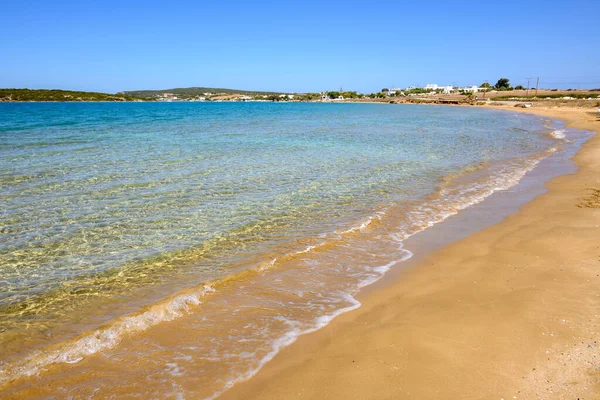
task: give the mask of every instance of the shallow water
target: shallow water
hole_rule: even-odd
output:
[[[251,374],[299,334],[318,328],[340,313],[359,306],[353,296],[363,286],[378,279],[388,269],[411,255],[402,240],[502,189],[511,187],[528,171],[565,142],[564,131],[554,132],[549,121],[529,116],[466,108],[356,104],[194,103],[58,104],[0,104],[0,184],[1,188],[0,311],[3,381],[34,374],[51,365],[62,383],[52,390],[73,394],[107,394],[100,389],[118,381],[123,392],[143,395],[211,397]]]

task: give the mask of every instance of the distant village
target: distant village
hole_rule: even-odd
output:
[[[220,89],[196,87],[161,90],[144,90],[119,92],[115,94],[41,89],[0,89],[0,102],[39,101],[135,101],[180,102],[373,102],[406,103],[471,104],[493,101],[507,101],[552,99],[557,100],[600,100],[600,88],[587,90],[581,89],[549,89],[539,88],[539,77],[533,87],[517,85],[513,88],[508,78],[501,78],[492,86],[487,81],[479,85],[470,85],[461,87],[453,85],[441,85],[429,83],[422,86],[409,86],[405,88],[389,87],[376,92],[366,94],[342,89],[318,92],[301,93],[257,92],[229,89]],[[600,108],[600,102],[595,106]]]
[[[405,95],[417,94],[415,92],[419,92],[418,94],[422,94],[424,90],[424,92],[434,94],[471,93],[476,93],[480,91],[489,91],[491,87],[479,87],[475,85],[463,87],[459,87],[448,85],[427,84],[423,87],[410,86],[405,89],[397,88],[387,89],[383,89],[383,91],[386,91],[390,94],[394,93],[397,95]]]
[[[457,86],[451,85],[441,85],[429,83],[422,86],[409,86],[405,88],[383,88],[378,92],[366,94],[362,94],[355,91],[345,91],[341,88],[336,91],[327,91],[312,93],[284,93],[248,92],[236,93],[232,89],[227,93],[221,93],[217,91],[191,95],[184,93],[179,93],[174,90],[162,92],[154,92],[151,97],[145,97],[145,101],[174,102],[317,102],[325,103],[348,102],[371,102],[401,104],[403,103],[418,104],[479,105],[490,104],[494,105],[511,104],[517,107],[527,108],[532,106],[532,101],[560,102],[583,107],[600,107],[600,89],[581,90],[577,89],[546,89],[538,88],[539,80],[534,87],[511,86],[508,78],[500,78],[495,85],[490,85],[487,81],[480,85]]]
[[[316,93],[286,93],[264,94],[245,94],[206,92],[199,95],[190,95],[166,92],[154,95],[153,100],[161,102],[202,102],[209,101],[222,102],[226,101],[249,102],[271,102],[275,101],[279,102],[302,101],[331,102],[336,101],[378,99],[393,97],[426,96],[459,94],[462,95],[470,95],[481,92],[486,93],[493,93],[497,92],[496,88],[489,86],[479,86],[475,85],[460,87],[449,85],[441,85],[429,83],[422,87],[412,86],[404,88],[383,88],[380,92],[366,94],[362,94],[352,91],[343,91],[341,87],[339,91],[327,91]]]

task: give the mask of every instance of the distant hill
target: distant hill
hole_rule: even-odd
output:
[[[26,89],[6,88],[0,90],[0,102],[15,101],[67,101],[71,102],[82,101],[130,101],[139,100],[135,96],[120,94],[111,94],[96,92],[90,92],[59,90],[37,89],[39,90]]]
[[[176,88],[160,90],[139,90],[118,92],[121,94],[144,98],[150,98],[159,96],[165,93],[171,93],[175,95],[183,96],[187,97],[202,96],[206,93],[219,94],[229,94],[252,95],[269,95],[280,94],[284,92],[251,91],[243,90],[220,88],[194,87],[187,88]]]

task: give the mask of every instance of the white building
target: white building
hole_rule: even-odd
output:
[[[171,93],[163,93],[163,94],[158,96],[157,101],[161,101],[168,102],[177,101],[179,100],[177,96]]]
[[[470,86],[462,88],[462,91],[466,92],[477,93],[479,91],[479,87],[475,85],[471,86]]]
[[[427,84],[423,89],[427,90],[436,91],[440,91],[440,90],[445,94],[449,94],[453,92],[453,86],[449,85],[440,85],[442,86],[435,84]]]

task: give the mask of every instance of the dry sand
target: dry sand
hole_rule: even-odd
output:
[[[405,399],[600,399],[600,191],[600,137],[593,137],[573,159],[580,170],[576,174],[557,177],[547,184],[549,192],[538,197],[502,222],[445,247],[397,274],[392,281],[359,297],[364,306],[338,318],[322,330],[300,337],[297,342],[282,351],[253,378],[237,385],[224,395],[222,399]],[[600,120],[588,110],[531,108],[523,111],[564,120],[570,127],[600,132]]]

